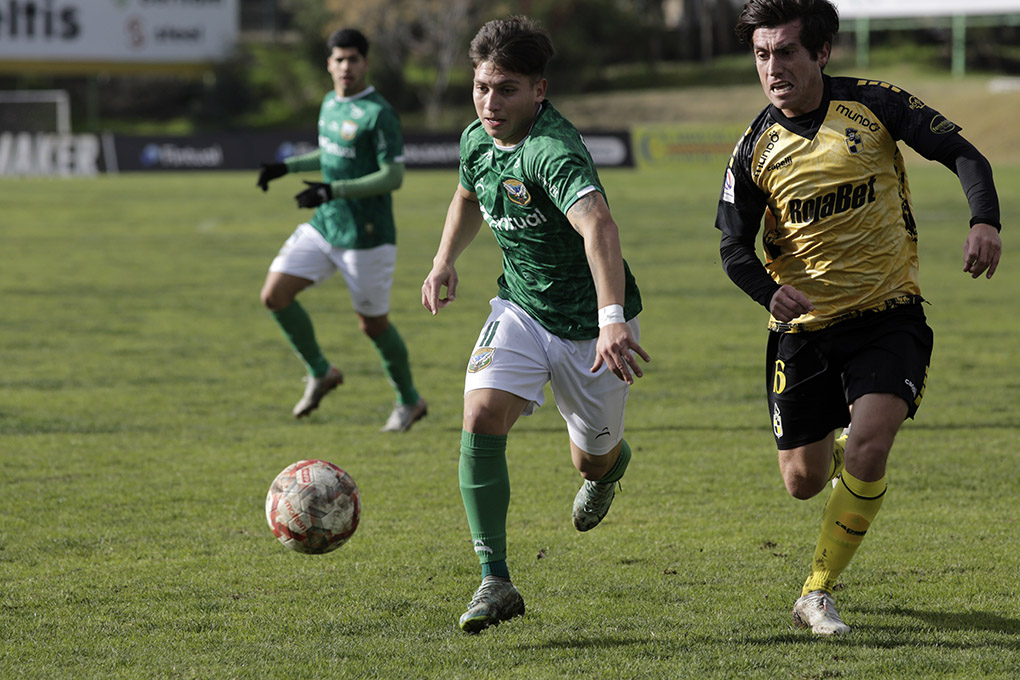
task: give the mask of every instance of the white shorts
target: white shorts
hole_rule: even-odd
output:
[[[544,385],[550,383],[559,411],[566,422],[571,442],[591,455],[605,455],[623,438],[625,406],[630,386],[615,376],[604,364],[596,374],[589,371],[595,360],[597,339],[576,341],[563,339],[549,332],[513,302],[495,298],[490,303],[492,308],[468,363],[465,382],[465,393],[478,389],[499,389],[530,401],[521,415],[529,415],[544,402]],[[637,318],[628,322],[636,340],[640,337]]]
[[[396,245],[388,244],[369,249],[345,249],[333,247],[322,235],[309,224],[300,224],[281,248],[268,270],[311,280],[315,286],[328,279],[339,269],[347,284],[354,311],[369,318],[388,314],[392,283],[396,260]]]

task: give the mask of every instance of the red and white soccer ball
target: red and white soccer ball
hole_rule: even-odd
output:
[[[354,481],[347,472],[332,463],[321,460],[303,460],[286,467],[273,481],[266,498],[266,517],[273,534],[286,546],[298,552],[310,554],[323,554],[339,548],[352,536],[358,526],[360,514],[360,494]]]

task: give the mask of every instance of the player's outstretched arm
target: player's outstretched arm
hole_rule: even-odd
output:
[[[266,163],[261,163],[259,175],[257,181],[257,187],[261,188],[263,192],[268,191],[268,186],[269,182],[287,174],[288,170],[287,166],[282,162]]]
[[[596,357],[590,372],[597,372],[604,363],[615,376],[632,385],[635,377],[643,377],[643,372],[636,358],[635,353],[648,363],[650,356],[637,342],[623,315],[623,304],[625,300],[625,277],[618,228],[601,193],[591,192],[576,201],[568,210],[566,216],[575,230],[584,238],[586,255],[593,277],[598,298],[600,331],[596,347]]]
[[[999,232],[994,226],[983,223],[976,223],[971,228],[964,245],[964,272],[971,274],[972,278],[977,278],[987,271],[986,278],[990,279],[996,271],[1001,255],[1002,244]]]
[[[432,269],[425,279],[422,288],[422,305],[434,315],[441,309],[455,300],[458,281],[455,265],[457,259],[479,232],[482,221],[482,212],[476,195],[459,184],[449,207],[439,247],[434,259]],[[446,288],[446,297],[441,297],[443,288]]]

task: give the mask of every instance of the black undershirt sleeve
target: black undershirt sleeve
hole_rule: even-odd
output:
[[[991,165],[983,155],[968,141],[959,134],[955,134],[938,148],[935,155],[930,158],[943,164],[958,176],[968,201],[972,216],[970,224],[985,223],[1001,230],[999,203],[993,180]]]
[[[755,253],[753,243],[747,243],[734,236],[724,233],[721,238],[720,247],[721,262],[724,270],[732,281],[750,297],[767,309],[773,296],[780,286],[772,279]]]

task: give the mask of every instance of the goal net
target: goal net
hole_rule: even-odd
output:
[[[68,93],[63,90],[20,90],[18,91],[0,91],[0,133],[53,133],[64,135],[71,135],[71,119]]]

